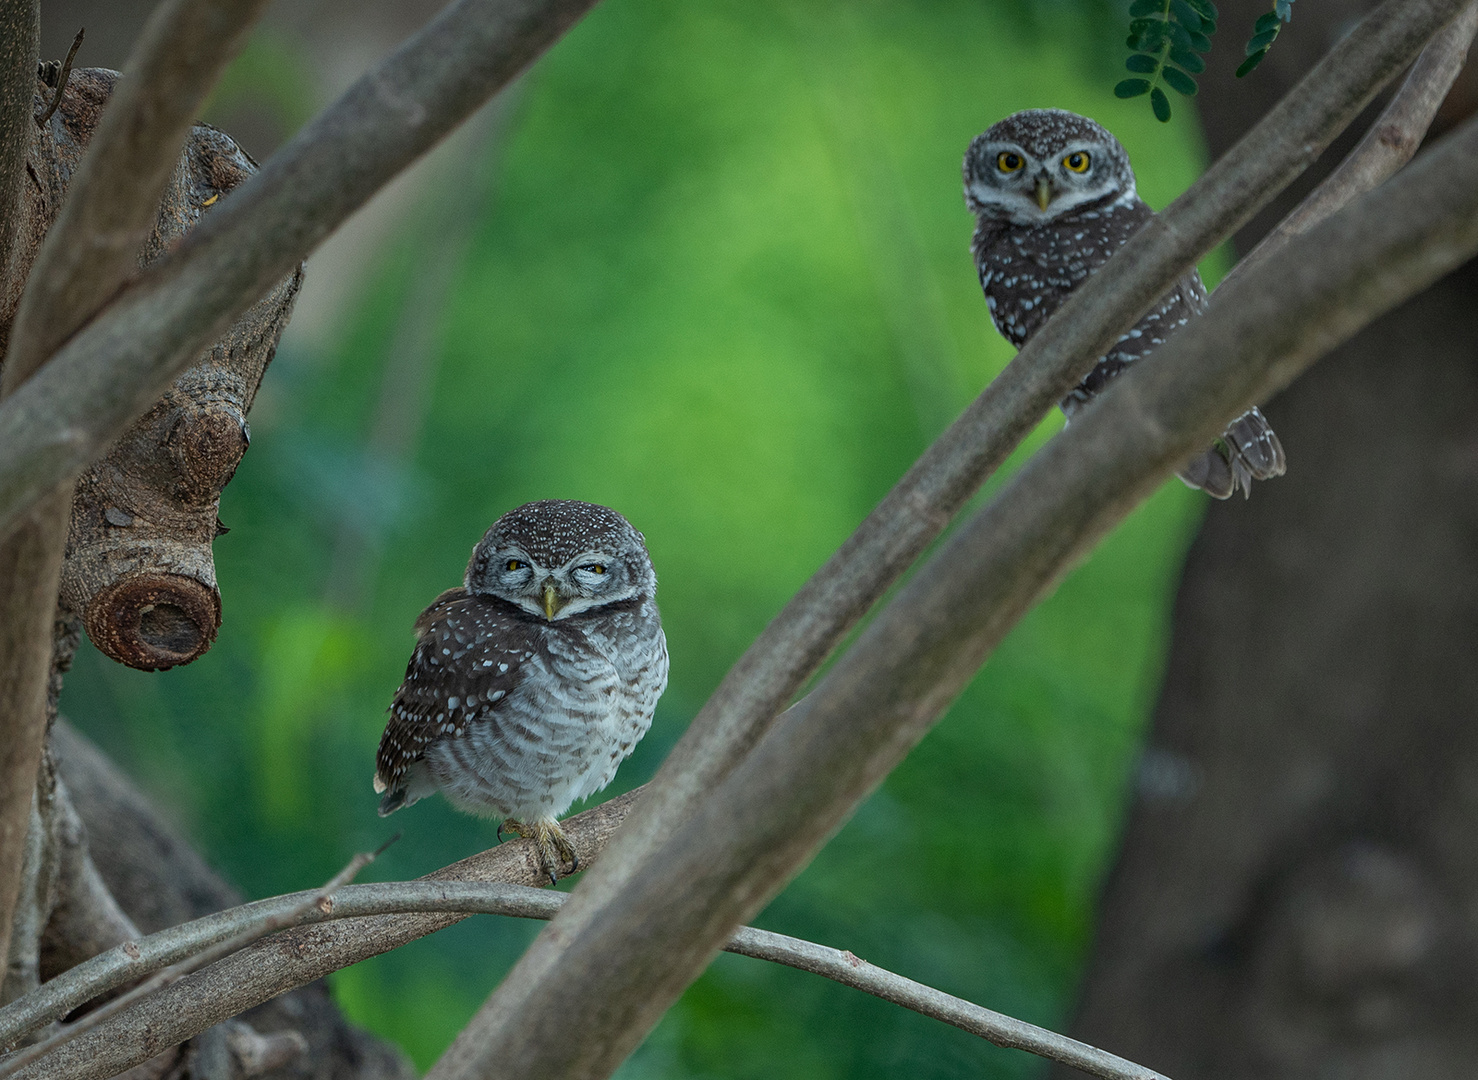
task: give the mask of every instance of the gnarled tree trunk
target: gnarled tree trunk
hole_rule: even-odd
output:
[[[1260,488],[1249,504],[1213,505],[1188,560],[1175,609],[1173,648],[1119,859],[1106,887],[1096,947],[1074,1034],[1182,1080],[1302,1077],[1470,1077],[1478,1058],[1478,688],[1478,266],[1470,265],[1385,317],[1323,361],[1266,409],[1289,454],[1288,476]],[[1334,3],[1303,9],[1252,78],[1207,75],[1201,98],[1212,154],[1219,154],[1322,52],[1359,5]],[[1471,64],[1444,109],[1449,123],[1471,109],[1477,83]],[[1250,24],[1265,5],[1234,0],[1221,6],[1227,36]],[[1295,191],[1248,230],[1253,236],[1289,207]]]

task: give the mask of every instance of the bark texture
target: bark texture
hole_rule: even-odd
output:
[[[96,747],[61,722],[54,726],[51,743],[61,777],[69,791],[90,841],[99,876],[127,918],[145,934],[243,902],[239,894],[217,875]],[[415,1070],[397,1049],[348,1024],[334,1007],[324,982],[316,981],[263,1003],[244,1015],[208,1029],[181,1047],[172,1048],[123,1075],[135,1080],[148,1076],[166,1080],[243,1080],[249,1076],[273,1080],[412,1080]]]
[[[1176,605],[1173,645],[1124,843],[1103,900],[1098,939],[1074,1034],[1180,1079],[1468,1077],[1478,1052],[1478,662],[1478,266],[1470,264],[1378,321],[1307,374],[1266,409],[1290,452],[1290,473],[1245,506],[1213,506],[1189,557]],[[1207,77],[1200,98],[1213,154],[1222,152],[1361,6],[1338,2],[1314,8],[1285,32],[1257,75],[1235,86],[1229,76]],[[1472,63],[1438,118],[1451,124],[1478,104]],[[1223,5],[1223,27],[1249,25],[1264,5],[1233,0]],[[1265,217],[1240,238],[1249,241],[1273,222]]]
[[[211,647],[222,617],[211,552],[220,495],[249,443],[247,413],[288,318],[301,278],[300,270],[286,277],[244,314],[76,484],[59,604],[64,615],[81,618],[93,643],[113,659],[147,671],[190,662]],[[7,335],[27,272],[64,199],[67,187],[118,79],[116,71],[85,69],[72,72],[59,106],[46,128],[36,130],[27,164],[29,184],[22,207],[19,263],[0,302],[0,337]],[[166,253],[223,197],[255,171],[255,165],[222,131],[196,124],[170,180],[156,223],[138,258],[143,267]],[[37,82],[36,99],[42,109],[55,91],[44,77]]]

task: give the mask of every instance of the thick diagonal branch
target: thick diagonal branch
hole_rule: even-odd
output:
[[[1124,378],[1046,447],[903,588],[809,696],[792,709],[668,841],[637,866],[626,887],[589,922],[570,929],[556,919],[544,935],[563,928],[566,963],[507,993],[500,987],[429,1075],[436,1080],[466,1080],[481,1076],[595,1078],[609,1075],[706,964],[729,934],[767,902],[929,729],[1019,617],[1194,451],[1249,405],[1273,393],[1330,348],[1478,251],[1478,122],[1470,122],[1392,180],[1303,236],[1215,297],[1209,310]],[[576,1031],[560,1020],[571,1015],[583,1018]]]
[[[1290,238],[1311,228],[1361,194],[1378,186],[1409,162],[1423,141],[1438,111],[1461,72],[1478,28],[1478,2],[1471,2],[1425,48],[1401,86],[1353,151],[1223,279],[1222,285],[1236,278],[1283,246]]]
[[[937,441],[741,657],[695,719],[660,771],[649,798],[617,841],[619,851],[581,886],[579,903],[560,919],[565,926],[615,891],[637,861],[692,812],[709,790],[742,758],[852,627],[937,537],[971,496],[1116,339],[1206,253],[1229,236],[1310,164],[1390,78],[1411,62],[1434,32],[1462,5],[1445,1],[1426,5],[1389,1],[1360,24],[1237,146],[1123,248],[1107,269],[1081,285],[1061,310]]]
[[[1125,245],[1105,270],[1084,282],[1057,314],[934,444],[837,552],[802,588],[731,670],[662,767],[647,799],[615,842],[613,853],[576,890],[577,899],[556,921],[560,937],[541,936],[500,991],[513,996],[567,963],[564,943],[629,881],[649,866],[648,857],[738,763],[852,627],[929,545],[997,467],[1112,343],[1198,259],[1242,225],[1316,158],[1390,78],[1408,65],[1428,41],[1463,6],[1462,1],[1422,4],[1388,0],[1335,46],[1298,86],[1200,180]]]
[[[17,207],[32,126],[32,90],[37,63],[40,17],[39,0],[0,0],[0,307],[4,306],[3,292],[15,284],[6,278],[17,228]],[[4,341],[0,339],[0,354],[5,349]]]
[[[181,244],[126,288],[100,316],[74,336],[8,406],[0,402],[0,534],[60,479],[70,476],[92,461],[153,403],[198,352],[394,176],[430,148],[535,59],[590,7],[594,0],[458,0],[349,89],[195,228]]]

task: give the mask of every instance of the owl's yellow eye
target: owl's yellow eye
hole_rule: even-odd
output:
[[[999,154],[997,160],[997,168],[1004,173],[1011,173],[1021,170],[1024,166],[1024,160],[1019,154],[1007,151]]]
[[[1079,151],[1068,155],[1063,160],[1063,165],[1070,171],[1081,174],[1088,170],[1090,163],[1090,158],[1087,153]]]
[[[507,571],[515,571],[524,568],[525,563],[516,559],[512,559],[507,562],[506,567]]]
[[[585,568],[598,575],[603,575],[606,571],[606,567],[602,564],[592,564]]]

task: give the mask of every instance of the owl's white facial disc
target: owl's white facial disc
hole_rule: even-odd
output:
[[[616,512],[592,504],[552,500],[523,506],[501,518],[475,547],[464,582],[471,593],[499,597],[542,619],[562,620],[593,609],[655,594],[656,578],[641,535]]]
[[[1134,175],[1121,145],[1093,120],[1060,110],[1026,110],[999,122],[973,141],[964,159],[965,200],[971,211],[983,219],[1007,221],[1029,227],[1051,221],[1091,204],[1107,205],[1136,199]]]

